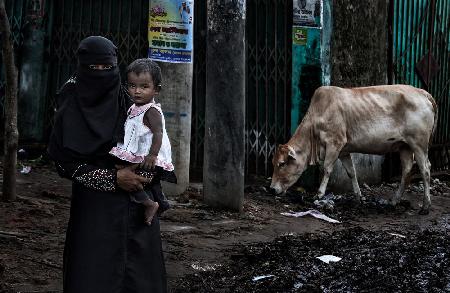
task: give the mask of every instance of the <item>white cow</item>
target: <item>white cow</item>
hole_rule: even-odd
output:
[[[415,159],[419,167],[424,183],[424,193],[423,204],[420,214],[427,214],[431,205],[430,196],[430,163],[428,159],[428,147],[437,122],[437,106],[432,96],[427,91],[406,85],[387,85],[381,86],[354,88],[342,88],[331,86],[318,87],[313,96],[308,111],[292,137],[286,144],[279,146],[273,157],[274,172],[272,177],[271,188],[276,194],[284,192],[296,182],[307,166],[323,161],[324,175],[318,191],[319,199],[323,196],[335,162],[339,158],[352,182],[353,190],[359,202],[361,194],[350,153],[383,154],[390,152],[399,152],[402,166],[402,175],[400,187],[390,201],[394,205],[399,201],[404,192],[408,177]]]

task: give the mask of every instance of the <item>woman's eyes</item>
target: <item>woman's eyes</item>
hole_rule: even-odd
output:
[[[111,65],[100,65],[92,64],[94,65],[89,65],[89,68],[93,70],[109,70],[113,68],[113,66]]]

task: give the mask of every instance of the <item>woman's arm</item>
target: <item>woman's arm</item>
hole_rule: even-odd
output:
[[[101,191],[115,192],[119,188],[126,191],[131,192],[142,190],[145,183],[148,183],[152,180],[140,176],[134,173],[134,169],[136,169],[137,165],[127,167],[119,170],[115,169],[111,169],[99,168],[93,165],[84,163],[68,162],[56,162],[56,167],[60,176],[71,180],[86,187]]]
[[[61,177],[69,179],[86,187],[102,191],[116,191],[117,173],[117,169],[109,169],[99,168],[92,165],[86,163],[72,162],[55,162],[56,168],[58,173]]]

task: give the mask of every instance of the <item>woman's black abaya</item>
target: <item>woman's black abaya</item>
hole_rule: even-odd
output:
[[[143,292],[166,292],[165,270],[162,252],[159,225],[159,219],[155,217],[151,226],[144,225],[144,219],[143,206],[130,201],[128,193],[122,192],[104,192],[91,189],[79,184],[74,184],[72,191],[72,201],[64,255],[64,292],[106,293]]]
[[[107,154],[123,133],[123,124],[126,117],[127,103],[125,92],[120,86],[120,79],[117,67],[116,47],[107,39],[100,37],[89,37],[82,41],[77,52],[79,64],[75,78],[71,79],[62,89],[58,98],[59,107],[55,117],[55,124],[48,147],[49,155],[55,162],[60,175],[73,181],[71,207],[64,252],[63,276],[65,293],[149,293],[166,292],[166,276],[161,244],[159,218],[155,216],[150,227],[144,223],[144,209],[142,205],[132,202],[128,193],[116,186],[117,171],[114,166],[114,159]],[[90,71],[90,64],[112,64],[112,69],[104,71]],[[147,188],[155,191],[159,190],[160,186],[159,180]]]

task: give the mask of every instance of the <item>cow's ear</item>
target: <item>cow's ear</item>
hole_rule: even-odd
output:
[[[288,144],[289,153],[288,151],[288,156],[292,159],[296,160],[296,153],[292,146],[289,146]]]

